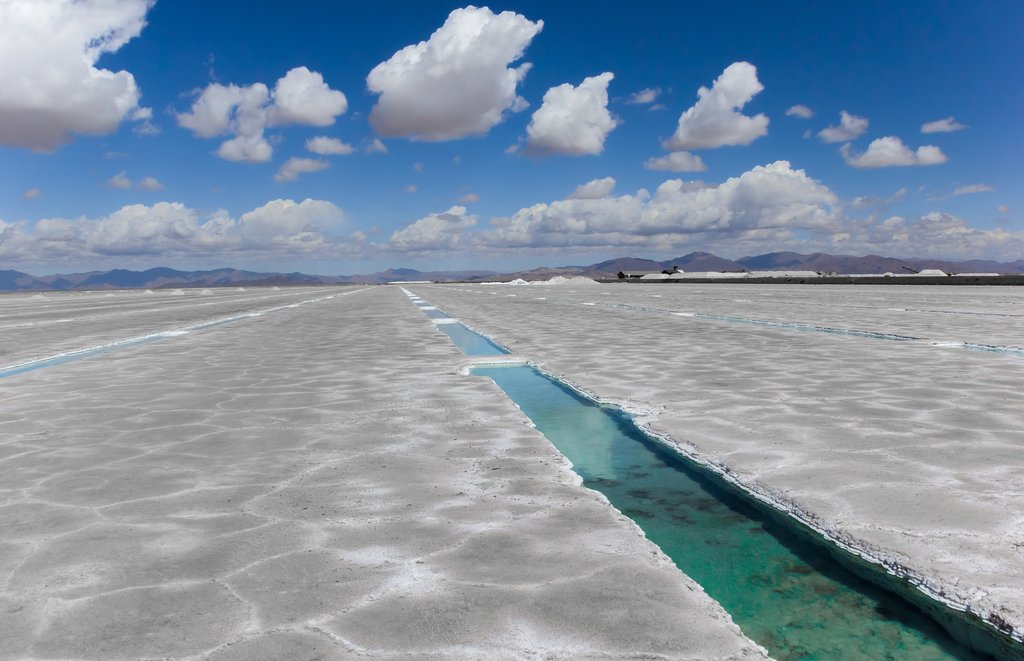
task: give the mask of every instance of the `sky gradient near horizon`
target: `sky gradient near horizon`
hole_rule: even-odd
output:
[[[782,250],[910,257],[1024,259],[1024,131],[1021,127],[1024,3],[1010,1],[797,3],[501,2],[479,7],[438,1],[372,3],[161,0],[0,0],[0,266],[39,274],[110,268],[244,268],[329,274],[367,272],[401,265],[426,270],[481,268],[500,270],[592,262],[624,255],[665,259],[702,249],[729,258]]]

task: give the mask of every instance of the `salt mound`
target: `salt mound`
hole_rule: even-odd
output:
[[[209,296],[214,294],[213,290],[208,289],[204,289],[199,292],[199,295],[205,296]]]
[[[518,278],[514,280],[507,283],[508,285],[519,286],[525,285],[529,285],[529,283],[525,280],[521,278]]]
[[[46,296],[42,294],[36,294],[29,297],[29,300],[48,300]]]
[[[598,283],[592,279],[581,276],[575,276],[568,278],[561,276],[555,276],[547,281],[539,281],[530,283],[536,285],[553,286],[586,285],[597,285]]]
[[[181,289],[176,289],[172,291],[171,290],[170,295],[177,296],[182,296],[186,293]]]
[[[280,288],[277,286],[275,286],[270,290],[275,291],[280,291]]]
[[[144,291],[144,294],[151,295],[155,294],[154,293],[153,291],[154,290],[148,289]]]
[[[247,290],[243,287],[239,287],[235,289],[237,290],[236,291],[240,292],[244,292]]]

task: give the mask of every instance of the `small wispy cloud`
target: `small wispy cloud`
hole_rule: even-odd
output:
[[[921,127],[921,133],[946,133],[959,131],[968,128],[967,125],[957,122],[953,116],[925,123]]]
[[[640,105],[653,103],[660,95],[662,91],[661,88],[645,88],[630,95],[625,101],[625,103],[633,105]]]
[[[317,159],[293,157],[284,163],[279,170],[274,176],[275,181],[280,182],[291,182],[297,180],[301,174],[325,170],[330,167],[329,161],[321,159]]]
[[[957,186],[954,190],[953,195],[964,195],[988,192],[992,192],[996,190],[993,186],[983,183],[974,184],[961,186]]]
[[[828,143],[849,142],[856,139],[866,131],[869,125],[869,120],[865,117],[856,116],[844,110],[840,112],[840,123],[836,126],[830,126],[818,132],[818,135],[822,142]]]
[[[814,115],[813,110],[807,106],[802,104],[796,104],[787,109],[785,113],[786,116],[792,116],[804,119],[811,119]]]

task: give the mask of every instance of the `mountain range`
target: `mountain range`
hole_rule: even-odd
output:
[[[864,256],[833,255],[826,253],[801,254],[792,252],[777,252],[731,260],[703,252],[695,252],[676,258],[662,261],[630,257],[622,257],[588,265],[545,267],[508,273],[480,270],[446,271],[420,271],[403,267],[367,274],[329,276],[298,273],[268,273],[225,268],[212,270],[184,271],[161,267],[140,271],[117,269],[105,271],[37,276],[14,270],[0,270],[0,291],[51,291],[190,287],[352,284],[375,284],[397,281],[427,280],[440,281],[481,281],[520,278],[531,280],[548,279],[555,276],[578,276],[609,278],[624,270],[659,271],[674,267],[691,272],[724,271],[764,271],[777,270],[872,274],[897,273],[927,269],[940,269],[952,273],[1024,273],[1024,259],[1008,262],[981,260],[958,261],[913,258],[903,259],[872,255]]]

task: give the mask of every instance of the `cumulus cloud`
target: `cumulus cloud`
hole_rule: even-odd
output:
[[[42,196],[42,190],[38,188],[33,188],[26,190],[23,194],[23,198],[29,200],[37,199]]]
[[[659,88],[646,88],[633,93],[626,99],[625,103],[637,105],[648,104],[655,102],[660,95],[662,90]]]
[[[424,172],[425,168],[424,164],[421,162],[413,162],[412,168],[417,174]]]
[[[122,171],[107,180],[106,185],[111,188],[120,189],[128,189],[132,187],[132,181],[127,177],[126,172]]]
[[[279,170],[274,176],[275,181],[282,182],[289,182],[297,180],[300,174],[321,171],[331,167],[328,161],[321,159],[314,159],[308,158],[294,157],[289,159],[281,166]]]
[[[606,136],[619,124],[607,109],[608,101],[607,87],[614,75],[608,71],[597,76],[585,78],[579,86],[575,87],[567,83],[549,89],[544,95],[542,105],[533,115],[527,130],[527,150],[533,153],[566,154],[571,155],[592,155],[602,153]]]
[[[176,116],[179,126],[189,129],[198,137],[209,138],[224,135],[234,136],[221,144],[216,153],[225,160],[255,163],[267,162],[272,158],[273,148],[263,134],[268,127],[292,124],[323,126],[334,124],[335,117],[347,111],[347,101],[343,93],[331,89],[325,84],[321,75],[299,66],[287,72],[276,84],[273,92],[263,83],[242,86],[211,83],[198,94],[189,111]]]
[[[828,143],[849,142],[856,139],[866,131],[869,125],[869,119],[853,115],[844,110],[840,114],[840,124],[837,126],[830,126],[819,131],[818,135],[822,142]]]
[[[707,166],[699,156],[685,151],[674,152],[662,157],[654,157],[647,159],[644,163],[644,167],[650,170],[680,172],[688,172],[703,171],[707,170]]]
[[[730,145],[746,145],[767,134],[768,118],[764,113],[751,117],[739,112],[753,97],[764,89],[757,77],[756,67],[746,62],[737,62],[728,66],[714,82],[711,88],[700,87],[698,91],[698,102],[680,116],[676,133],[662,145],[670,151],[713,148]]]
[[[785,113],[786,116],[792,116],[804,119],[811,119],[814,115],[813,110],[807,106],[802,104],[796,104],[787,109]]]
[[[418,186],[415,184],[409,184],[404,187],[405,192],[410,194],[418,192]]]
[[[309,152],[321,155],[348,155],[354,153],[355,149],[352,145],[345,143],[341,140],[324,136],[317,136],[306,140],[305,147]]]
[[[611,194],[616,182],[614,178],[610,177],[600,179],[596,179],[581,185],[577,187],[568,199],[597,199],[606,197]]]
[[[675,179],[664,182],[652,195],[643,189],[632,195],[574,198],[538,204],[520,210],[511,216],[492,220],[493,229],[476,234],[478,245],[496,249],[578,247],[617,247],[631,246],[668,250],[711,237],[749,237],[751,232],[774,233],[813,229],[820,231],[835,228],[841,216],[837,197],[826,187],[810,178],[801,170],[794,170],[788,162],[781,161],[765,166],[760,166],[715,186],[685,182]]]
[[[0,145],[49,152],[70,141],[73,134],[102,135],[116,131],[122,121],[135,115],[144,120],[139,106],[140,92],[132,74],[126,71],[115,72],[94,66],[102,55],[115,52],[142,31],[152,0],[123,0],[116,2],[100,0],[36,0],[28,2],[0,2],[0,85]]]
[[[484,134],[501,121],[506,112],[520,112],[528,105],[515,91],[531,66],[527,63],[511,69],[510,64],[521,59],[526,48],[543,26],[543,21],[531,22],[522,15],[509,11],[495,15],[489,8],[469,7],[454,10],[428,40],[407,46],[374,68],[367,77],[368,89],[380,95],[368,119],[378,135],[406,137],[416,140],[439,141]]]
[[[987,184],[980,183],[961,186],[957,186],[952,194],[957,196],[971,194],[988,192],[992,192],[996,190],[993,186]]]
[[[347,99],[343,93],[329,88],[320,73],[311,71],[303,66],[289,70],[286,75],[277,81],[273,93],[274,104],[271,108],[271,124],[277,125],[297,124],[322,127],[334,124],[336,117],[346,113],[348,106]]]
[[[1010,213],[1011,209],[1008,205],[1002,204],[1004,205],[998,205],[995,209],[1000,213],[1005,214]]]
[[[907,147],[898,137],[887,136],[872,141],[865,152],[858,154],[854,153],[848,144],[843,145],[840,150],[845,161],[853,167],[865,169],[896,166],[935,165],[946,163],[949,158],[936,146],[921,146],[915,151]]]
[[[477,223],[477,216],[468,214],[464,206],[453,206],[441,214],[431,214],[414,222],[402,229],[394,232],[388,240],[387,247],[392,250],[403,252],[454,250],[461,246],[465,241],[464,231]]]
[[[849,223],[845,242],[852,251],[863,254],[869,253],[950,259],[973,259],[980,258],[1002,260],[1018,259],[1024,250],[1024,232],[1012,232],[997,228],[985,230],[971,226],[966,219],[934,210],[912,221],[896,215],[880,221],[872,218],[863,221]]]
[[[467,204],[474,203],[480,200],[480,196],[475,193],[470,192],[460,197],[458,200],[460,204]]]
[[[944,133],[960,131],[969,127],[958,122],[951,116],[946,118],[925,123],[921,127],[921,133]]]
[[[204,213],[191,209],[180,203],[163,202],[151,205],[128,205],[105,217],[68,219],[58,218],[42,219],[33,224],[0,222],[0,255],[11,261],[109,263],[121,265],[129,261],[157,263],[176,258],[205,258],[223,260],[232,256],[262,256],[305,255],[328,258],[352,252],[348,242],[334,235],[343,219],[342,210],[329,202],[307,199],[300,203],[290,200],[274,200],[235,219],[222,210]]]

